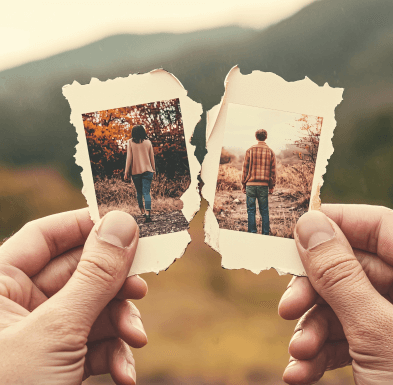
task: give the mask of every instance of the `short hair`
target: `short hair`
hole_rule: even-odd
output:
[[[146,139],[148,139],[145,129],[143,125],[137,125],[132,128],[132,141],[136,143],[141,143]]]
[[[263,129],[260,129],[255,132],[255,136],[258,141],[265,141],[267,137],[267,131]]]

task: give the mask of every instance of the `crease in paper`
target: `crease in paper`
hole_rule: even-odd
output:
[[[208,201],[209,205],[205,215],[205,242],[222,256],[222,267],[229,269],[247,269],[257,274],[264,270],[275,268],[279,274],[306,275],[305,271],[300,259],[293,239],[262,235],[257,235],[244,232],[229,230],[220,228],[213,211],[220,158],[224,138],[227,112],[230,103],[267,109],[278,110],[320,117],[324,117],[311,193],[309,209],[319,209],[320,205],[319,193],[328,161],[334,150],[331,139],[336,125],[334,110],[341,101],[343,89],[330,87],[327,83],[321,87],[314,83],[307,77],[303,80],[292,82],[287,82],[276,74],[254,71],[248,75],[242,75],[239,68],[235,66],[230,71],[225,80],[225,91],[220,103],[207,112],[207,126],[206,130],[207,144],[207,153],[202,165],[201,176],[204,183],[202,190],[202,196]]]
[[[201,167],[194,153],[194,148],[191,144],[191,140],[195,127],[201,118],[202,106],[187,96],[187,92],[179,80],[173,75],[162,69],[157,69],[145,74],[132,74],[125,78],[110,79],[103,82],[93,77],[89,84],[81,85],[75,81],[71,84],[63,86],[63,94],[69,102],[71,109],[70,122],[75,126],[78,141],[75,156],[76,164],[82,167],[81,176],[83,184],[82,192],[86,199],[91,217],[95,224],[100,218],[94,187],[94,183],[83,122],[81,114],[143,104],[164,100],[179,99],[184,130],[185,141],[190,170],[191,184],[181,197],[183,204],[182,213],[189,223],[200,207],[200,196],[198,190],[198,177]],[[136,254],[129,275],[153,272],[157,273],[168,268],[175,260],[183,255],[187,246],[191,239],[187,229],[179,232],[140,238]]]

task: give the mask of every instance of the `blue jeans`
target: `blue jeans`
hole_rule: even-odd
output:
[[[144,208],[142,196],[144,198],[145,206],[145,210],[151,210],[151,202],[150,189],[153,176],[153,172],[147,171],[141,174],[132,175],[132,179],[136,189],[137,195],[137,199],[140,210]]]
[[[257,233],[256,220],[256,198],[258,201],[259,211],[262,218],[262,234],[269,235],[269,227],[270,229],[269,216],[268,198],[269,186],[246,186],[246,199],[248,218],[248,232]]]

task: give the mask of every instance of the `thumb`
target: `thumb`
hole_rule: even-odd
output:
[[[331,307],[340,320],[349,343],[359,346],[359,344],[376,342],[380,338],[379,334],[384,332],[380,321],[392,319],[392,308],[390,303],[377,292],[368,279],[362,267],[356,258],[348,241],[338,226],[319,211],[310,211],[300,218],[295,229],[295,239],[299,254],[312,286]]]
[[[138,227],[135,221],[129,214],[119,211],[112,211],[107,214],[94,226],[85,243],[81,258],[74,273],[64,287],[42,305],[42,311],[54,313],[63,318],[63,323],[67,323],[71,327],[81,327],[88,334],[93,323],[104,308],[115,296],[122,286],[130,270],[137,246],[139,235]]]

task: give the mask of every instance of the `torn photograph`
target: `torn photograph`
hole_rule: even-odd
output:
[[[179,99],[173,99],[83,114],[83,120],[100,217],[113,210],[120,210],[131,214],[137,221],[140,231],[140,238],[177,232],[188,229],[188,222],[181,211],[183,204],[180,198],[190,185],[190,173]]]
[[[224,139],[222,148],[213,210],[220,228],[225,229],[286,238],[293,238],[293,231],[298,219],[308,210],[323,120],[321,117],[230,103],[228,107]]]
[[[195,155],[195,148],[190,141],[202,114],[202,105],[187,97],[187,91],[176,77],[162,68],[143,74],[132,74],[127,77],[102,81],[92,78],[89,84],[82,85],[75,81],[63,87],[63,93],[71,108],[70,120],[76,131],[77,139],[75,161],[81,168],[82,189],[94,224],[108,212],[114,210],[125,211],[134,217],[140,229],[138,248],[129,275],[163,271],[183,255],[191,239],[189,232],[189,223],[199,209],[201,201],[198,183],[201,166]]]
[[[280,274],[306,275],[298,254],[294,240],[294,228],[301,215],[309,210],[318,210],[320,206],[320,190],[329,160],[334,151],[332,141],[335,125],[335,108],[341,102],[343,89],[331,87],[327,84],[319,86],[307,78],[293,82],[288,82],[276,74],[258,71],[243,75],[237,65],[230,70],[225,80],[225,91],[220,103],[209,110],[206,119],[207,153],[202,164],[201,177],[203,182],[202,195],[209,203],[205,216],[205,242],[221,255],[221,266],[227,269],[247,269],[257,274],[264,270],[273,268]]]

